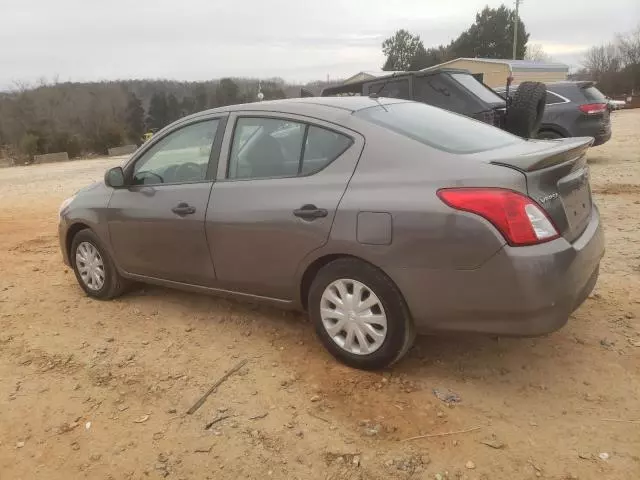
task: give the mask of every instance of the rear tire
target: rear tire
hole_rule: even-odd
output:
[[[308,300],[308,310],[318,336],[329,352],[336,358],[347,365],[358,369],[373,370],[384,368],[400,360],[408,351],[414,342],[416,334],[414,325],[403,297],[393,282],[381,271],[375,267],[357,259],[344,258],[329,263],[320,270],[314,279],[310,288]],[[345,321],[344,331],[332,330],[333,335],[329,333],[333,319],[327,318],[327,308],[331,308],[331,304],[327,299],[327,295],[341,295],[336,287],[341,281],[347,290],[350,283],[352,292],[346,291],[348,297],[358,304],[377,303],[361,315],[355,314],[359,309],[355,307],[351,310],[345,298],[345,310],[352,313],[339,316]],[[370,321],[370,316],[385,317],[384,327]],[[360,331],[360,336],[354,331],[349,343],[348,331],[351,327]],[[340,321],[336,319],[333,328],[343,328],[335,325]],[[361,340],[366,346],[362,347]],[[377,328],[372,329],[371,324]]]
[[[85,229],[78,232],[73,238],[69,256],[71,264],[79,284],[88,296],[102,300],[108,300],[119,296],[126,291],[128,283],[119,273],[113,261],[95,233],[89,229]],[[91,271],[99,272],[95,275],[91,275]]]
[[[542,121],[545,107],[546,93],[546,87],[543,83],[537,82],[523,82],[518,88],[513,96],[507,111],[506,130],[514,134],[524,138],[535,138]]]

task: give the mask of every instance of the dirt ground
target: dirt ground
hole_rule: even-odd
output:
[[[560,332],[536,339],[500,339],[481,337],[420,338],[406,359],[386,372],[364,373],[340,365],[323,350],[303,316],[155,287],[144,287],[110,303],[85,298],[71,271],[62,265],[56,237],[57,209],[61,200],[92,180],[100,179],[105,169],[122,159],[101,159],[0,170],[0,479],[136,479],[143,478],[208,479],[638,479],[640,474],[640,110],[613,113],[613,141],[591,150],[592,186],[606,226],[607,251],[597,289]],[[219,387],[193,416],[184,413],[220,375],[244,358],[248,364]],[[451,389],[462,401],[450,406],[435,397],[433,389]],[[455,434],[405,441],[412,436],[459,432]]]

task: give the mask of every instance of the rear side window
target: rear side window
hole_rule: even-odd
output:
[[[368,92],[369,94],[374,93],[381,97],[410,99],[409,90],[409,79],[403,79],[401,80],[397,80],[385,82],[381,82],[369,85]]]
[[[352,140],[348,137],[339,133],[315,126],[309,126],[306,139],[301,170],[301,174],[305,175],[313,173],[321,170],[344,152],[351,144]]]
[[[563,98],[552,92],[548,90],[547,89],[546,96],[546,102],[545,100],[546,105],[551,105],[556,104],[563,103],[567,102]]]
[[[606,97],[594,86],[590,86],[582,89],[581,90],[587,100],[593,103],[607,103]]]
[[[414,79],[415,100],[452,111],[457,112],[464,112],[470,109],[475,110],[476,105],[472,105],[468,107],[468,103],[463,95],[460,94],[460,89],[453,89],[448,86],[441,76],[437,75],[429,75],[431,76],[418,77]]]
[[[450,75],[483,101],[489,103],[500,103],[504,100],[494,92],[494,91],[487,87],[470,74],[459,73],[455,73]]]
[[[229,163],[227,179],[258,179],[292,177],[312,174],[321,170],[343,153],[352,143],[351,137],[323,128],[285,119],[252,117],[241,117],[236,122]]]
[[[407,102],[367,108],[356,112],[356,116],[414,140],[441,150],[454,153],[474,153],[524,142],[520,138],[485,123],[420,103]]]
[[[545,104],[550,105],[562,103],[566,103],[568,101],[559,95],[547,89],[546,93],[546,97]],[[506,97],[506,88],[498,88],[494,91],[503,97]],[[513,96],[514,92],[516,91],[518,86],[516,85],[510,87],[510,96]]]

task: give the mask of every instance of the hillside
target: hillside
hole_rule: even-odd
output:
[[[259,85],[266,100],[299,96],[302,86],[318,94],[327,83],[319,81],[304,85],[289,84],[278,78],[263,80],[244,78],[226,78],[204,82],[185,82],[165,80],[128,80],[86,83],[58,83],[30,88],[21,88],[12,92],[0,93],[0,154],[12,158],[19,163],[28,161],[35,154],[68,151],[70,158],[91,153],[105,153],[108,148],[129,143],[139,143],[144,132],[150,130],[156,130],[187,114],[219,106],[256,101]]]

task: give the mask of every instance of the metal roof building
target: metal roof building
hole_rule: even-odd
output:
[[[515,85],[524,81],[552,82],[566,80],[569,70],[567,65],[560,63],[550,63],[521,60],[478,58],[458,58],[423,70],[427,71],[443,67],[465,69],[474,74],[482,75],[483,82],[491,87],[505,86],[508,76],[513,76]]]
[[[380,77],[398,73],[404,73],[399,71],[383,71],[362,71],[346,79],[343,83],[346,84],[358,82],[367,80],[371,80]]]

